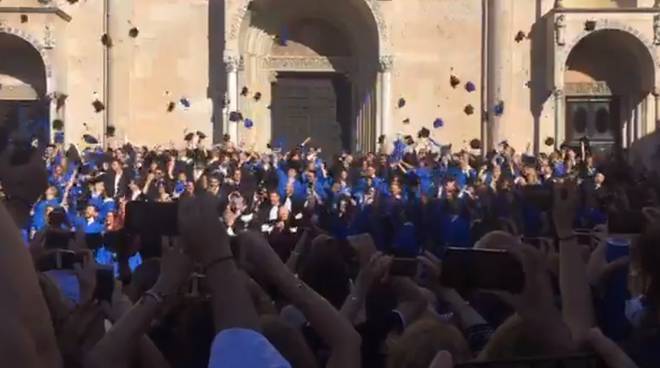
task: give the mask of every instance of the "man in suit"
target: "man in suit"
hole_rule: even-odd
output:
[[[110,173],[106,176],[106,180],[105,185],[107,192],[108,196],[114,198],[118,198],[125,197],[129,192],[129,186],[131,179],[128,174],[128,171],[125,171],[120,161],[114,158],[111,163],[111,168]]]

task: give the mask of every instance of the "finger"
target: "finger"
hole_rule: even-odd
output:
[[[435,356],[433,360],[429,366],[429,368],[453,368],[453,360],[452,356],[449,352],[445,351],[439,351]]]

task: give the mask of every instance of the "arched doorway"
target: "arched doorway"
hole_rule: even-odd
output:
[[[18,128],[22,137],[32,139],[37,138],[42,144],[50,140],[49,104],[45,98],[47,89],[46,70],[42,56],[30,43],[15,35],[7,33],[0,32],[0,54],[4,56],[0,60],[0,124]]]
[[[240,136],[254,135],[251,140],[260,143],[271,142],[285,149],[291,148],[310,136],[313,145],[322,147],[327,157],[344,150],[366,150],[375,147],[377,113],[375,92],[378,69],[379,39],[378,28],[363,0],[346,0],[331,2],[312,2],[305,0],[253,0],[242,24],[239,40],[239,53],[242,60],[238,81],[240,93],[238,104],[243,115],[255,121],[258,129],[248,130],[242,128]]]
[[[645,44],[633,35],[622,30],[606,29],[592,33],[581,39],[571,51],[567,59],[564,77],[566,100],[566,142],[573,143],[586,135],[597,149],[605,153],[613,149],[626,148],[645,133],[648,118],[652,112],[650,106],[650,95],[654,88],[655,74],[654,62]]]

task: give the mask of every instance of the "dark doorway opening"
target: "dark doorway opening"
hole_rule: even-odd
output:
[[[614,96],[608,96],[604,97],[571,97],[567,98],[566,119],[566,142],[570,145],[579,146],[579,140],[584,137],[588,138],[590,142],[595,155],[601,156],[607,156],[614,150],[618,150],[621,146],[622,139],[621,132],[620,101],[618,97]]]
[[[273,145],[278,146],[285,150],[290,150],[310,136],[312,146],[322,148],[322,154],[323,158],[329,158],[344,151],[350,151],[354,139],[351,118],[351,83],[344,75],[337,73],[294,73],[278,73],[277,80],[272,86],[271,122],[272,126],[271,132]]]

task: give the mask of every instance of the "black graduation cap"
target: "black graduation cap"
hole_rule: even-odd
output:
[[[476,150],[481,148],[481,142],[480,140],[475,138],[476,139],[472,139],[469,144],[471,148]]]
[[[474,107],[470,104],[468,104],[464,109],[465,114],[470,115],[472,115],[474,112]]]
[[[254,100],[257,101],[259,101],[261,99],[262,95],[260,92],[256,92],[254,96]]]
[[[72,144],[70,144],[65,154],[66,157],[69,162],[82,162],[79,152],[76,147]]]
[[[185,97],[183,97],[180,99],[180,103],[186,108],[189,108],[191,105],[190,101]]]
[[[110,137],[114,137],[116,129],[114,126],[108,126],[106,129],[106,136]]]
[[[552,137],[547,137],[544,142],[546,146],[554,146],[555,142],[555,139]]]
[[[243,120],[243,117],[241,113],[236,111],[234,111],[229,114],[229,121],[236,122]]]
[[[195,133],[193,132],[189,132],[191,133],[186,134],[184,138],[185,141],[187,142],[192,141],[192,138],[193,140]]]
[[[400,98],[398,101],[398,108],[401,108],[405,106],[406,104],[406,100],[404,98]]]
[[[55,119],[52,124],[54,130],[59,131],[63,130],[64,126],[64,122],[60,119]]]
[[[97,139],[93,136],[89,134],[84,134],[83,136],[83,140],[88,144],[97,144],[99,143]]]
[[[105,106],[102,102],[97,99],[92,103],[92,104],[96,113],[99,113],[105,110]]]
[[[139,29],[136,27],[132,27],[129,31],[129,36],[132,38],[136,38],[139,34]]]
[[[515,41],[518,43],[522,41],[523,41],[526,36],[526,34],[521,30],[520,32],[519,30],[515,37]]]
[[[418,133],[418,138],[428,138],[430,135],[430,131],[425,127],[423,127]]]
[[[21,14],[20,19],[21,23],[27,23],[28,21],[28,16],[25,14]]]
[[[459,78],[454,75],[451,75],[450,78],[450,84],[452,88],[456,88],[461,82]]]
[[[241,91],[241,96],[247,96],[249,92],[249,91],[248,87],[244,86]]]
[[[411,135],[408,135],[404,136],[404,141],[406,145],[410,145],[414,144],[414,141]]]
[[[170,101],[167,106],[167,112],[172,112],[175,108],[176,104],[174,102]]]
[[[202,140],[206,138],[206,134],[200,131],[197,131],[196,133],[200,140]]]
[[[405,119],[401,122],[404,124],[408,124],[410,123],[410,119],[408,118]]]
[[[113,42],[111,38],[108,34],[103,34],[101,38],[101,43],[105,46],[109,48],[113,46]]]
[[[509,147],[509,145],[508,140],[504,140],[500,142],[499,145],[503,146],[504,147]]]
[[[378,144],[383,144],[385,140],[386,136],[383,134],[384,135],[380,135],[378,138]]]
[[[231,140],[231,136],[228,134],[224,134],[223,137],[223,141],[225,142],[229,142]]]

